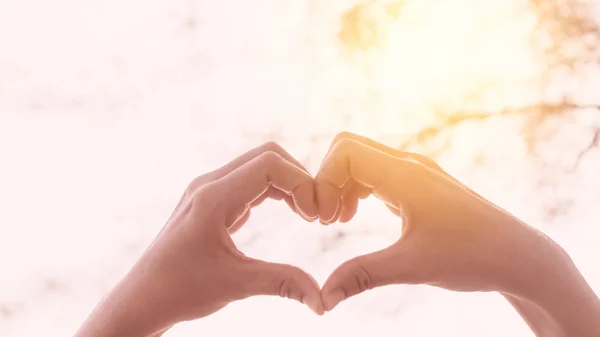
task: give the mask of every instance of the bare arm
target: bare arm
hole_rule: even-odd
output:
[[[557,335],[558,331],[560,331],[560,327],[556,324],[553,318],[545,311],[536,305],[536,304],[524,299],[508,294],[502,294],[521,316],[535,335],[541,337],[556,337],[563,336],[563,334]]]
[[[76,337],[113,337],[157,337],[178,322],[201,318],[212,314],[234,301],[257,295],[273,295],[294,299],[306,305],[317,314],[323,313],[318,285],[310,275],[296,267],[253,259],[246,256],[237,249],[230,235],[242,227],[248,220],[250,209],[257,206],[267,198],[272,198],[285,201],[293,211],[309,221],[317,220],[317,208],[314,198],[314,180],[298,162],[276,144],[268,143],[244,154],[218,170],[203,175],[192,181],[166,225],[140,259],[124,278],[96,308],[79,330]]]
[[[358,199],[372,194],[383,201],[391,211],[402,217],[403,235],[397,242],[385,249],[349,260],[335,270],[322,288],[323,303],[326,310],[330,310],[343,300],[372,288],[392,284],[426,284],[456,291],[493,291],[502,293],[521,315],[537,335],[543,337],[587,337],[600,336],[600,301],[564,250],[547,236],[486,200],[447,174],[431,160],[420,155],[398,151],[357,135],[342,133],[334,141],[316,179],[321,218],[330,224],[339,219],[346,221],[354,215]],[[338,196],[330,196],[331,189],[319,191],[324,186],[335,186],[338,190]],[[327,203],[340,204],[341,211],[331,212],[335,207]]]
[[[546,279],[534,280],[537,286],[537,291],[532,291],[524,297],[519,297],[509,294],[502,294],[518,312],[535,334],[540,337],[598,336],[600,335],[600,300],[568,258],[563,264],[557,263],[556,272],[562,275],[553,281]]]
[[[536,334],[538,336],[544,337],[593,336],[600,336],[600,301],[597,296],[565,252],[563,252],[563,259],[555,259],[555,269],[544,279],[532,281],[531,291],[523,295],[523,299],[511,302]]]

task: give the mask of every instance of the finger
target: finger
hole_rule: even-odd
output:
[[[343,196],[342,199],[343,206],[342,211],[339,217],[338,221],[342,223],[346,223],[350,221],[354,217],[356,213],[358,208],[359,200],[357,196],[349,194],[350,195]]]
[[[394,215],[402,217],[402,215],[403,215],[401,211],[395,207],[388,204],[386,204],[386,206]]]
[[[213,197],[228,208],[227,215],[231,217],[237,217],[249,207],[252,203],[261,198],[270,187],[277,189],[292,197],[299,214],[308,219],[315,219],[318,215],[318,210],[315,199],[313,179],[308,173],[291,163],[275,152],[267,151],[256,157],[224,177],[208,185],[207,197]]]
[[[359,197],[357,193],[360,184],[354,182],[352,186],[347,192],[342,194],[341,198],[342,210],[338,220],[343,223],[345,223],[349,221],[353,218],[357,211],[359,202]]]
[[[242,279],[245,282],[243,286],[246,296],[263,295],[279,296],[285,298],[293,299],[306,305],[314,312],[321,316],[324,312],[320,294],[320,288],[315,279],[300,268],[284,264],[272,263],[253,259],[242,268]]]
[[[212,172],[213,177],[212,178],[216,180],[230,173],[239,167],[266,152],[274,152],[284,158],[289,162],[300,168],[306,172],[308,172],[305,167],[282,147],[275,142],[269,141],[241,155],[222,167]]]
[[[370,189],[355,181],[351,180],[347,185],[350,184],[351,186],[347,191],[343,191],[341,197],[341,201],[342,209],[338,220],[343,223],[350,221],[353,218],[357,211],[359,202],[359,199],[364,199],[368,197],[371,193],[371,189]]]
[[[285,193],[275,188],[271,188],[271,189],[277,192],[273,192],[274,196],[269,196],[269,198],[276,200],[283,200],[294,213],[298,213],[297,206],[296,208],[295,202],[292,196]],[[305,219],[311,221],[317,220],[315,219]]]
[[[329,277],[325,283],[321,291],[322,300],[325,311],[330,311],[342,301],[368,290],[379,287],[391,284],[407,282],[409,273],[407,257],[400,253],[397,245],[393,245],[385,249],[369,254],[357,257],[345,262],[336,269]]]
[[[433,160],[425,156],[414,153],[406,152],[384,145],[366,137],[348,132],[340,132],[334,139],[330,147],[329,152],[334,147],[337,142],[343,139],[349,139],[354,140],[388,154],[399,158],[403,158],[415,161],[442,176],[448,179],[457,185],[458,185],[479,199],[485,199],[481,196],[463,184],[443,169]]]
[[[341,196],[340,189],[330,184],[317,184],[315,180],[315,196],[316,202],[318,206],[318,216],[322,224],[327,225],[325,224],[333,223],[336,217],[340,214],[341,202]]]
[[[225,176],[234,170],[265,152],[270,151],[274,152],[278,154],[301,169],[307,172],[306,168],[276,142],[270,141],[260,146],[253,149],[239,156],[227,164],[215,170],[195,178],[189,185],[181,198],[175,208],[177,211],[185,201],[189,200],[189,196],[195,195],[196,191],[207,183],[217,180]]]
[[[352,179],[350,179],[341,190],[337,191],[331,186],[327,186],[327,191],[332,193],[331,194],[330,200],[337,194],[338,198],[336,210],[333,216],[326,216],[327,220],[320,219],[323,225],[328,225],[340,220],[343,216],[346,220],[341,222],[346,222],[350,220],[356,212],[358,205],[358,198],[363,199],[370,195],[371,190]],[[333,207],[328,205],[329,209],[333,209]],[[324,204],[322,200],[319,204]],[[321,218],[324,217],[320,214]],[[321,199],[325,199],[322,196]]]
[[[322,222],[322,224],[327,225],[334,223],[339,219],[343,207],[341,199],[341,194],[337,202],[338,207],[337,205],[336,211],[334,215],[331,219],[326,222]]]
[[[198,177],[192,182],[188,188],[186,195],[193,195],[196,190],[205,184],[223,177],[227,175],[239,167],[266,152],[275,152],[290,162],[306,172],[308,172],[305,167],[284,149],[275,142],[269,141],[239,156],[225,165],[215,170]]]
[[[264,194],[251,203],[251,204],[247,211],[232,225],[228,229],[230,234],[236,233],[247,221],[249,219],[251,208],[254,208],[258,206],[268,198],[275,200],[284,200],[289,207],[294,213],[298,213],[292,197],[277,189],[271,186]],[[310,220],[313,221],[313,219]]]
[[[334,139],[332,143],[328,152],[329,153],[333,148],[337,142],[343,139],[348,139],[356,141],[378,150],[392,156],[401,158],[410,159],[416,161],[425,166],[436,171],[440,171],[444,172],[440,166],[431,159],[425,156],[414,153],[407,152],[391,147],[387,146],[369,138],[349,132],[340,132]]]
[[[295,213],[298,213],[297,206],[296,208],[295,202],[292,196],[285,194],[284,193],[283,199],[291,210]],[[314,221],[317,219],[315,218],[308,218],[305,220]]]
[[[280,190],[276,188],[271,186],[267,190],[264,194],[252,202],[250,206],[252,208],[259,206],[263,202],[267,199],[280,200],[284,200],[293,212],[298,213],[294,202],[293,197]]]
[[[324,162],[315,180],[317,193],[320,201],[320,192],[327,188],[335,187],[340,191],[349,181],[354,180],[366,187],[371,189],[376,196],[389,203],[396,203],[410,198],[411,194],[416,192],[415,187],[419,186],[420,178],[424,167],[413,161],[392,156],[366,145],[350,139],[342,139],[336,143]],[[320,216],[324,213],[320,210]]]
[[[354,191],[357,197],[362,200],[362,199],[366,199],[367,197],[371,195],[372,191],[371,189],[357,182],[355,184]]]

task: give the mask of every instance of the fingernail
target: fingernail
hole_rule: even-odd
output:
[[[323,302],[324,308],[326,311],[330,311],[337,306],[340,302],[344,300],[346,296],[344,291],[343,290],[338,288],[327,295],[323,296]]]
[[[307,216],[307,220],[310,222],[313,222],[317,220],[318,218],[318,216],[312,217]]]
[[[314,216],[310,216],[304,212],[301,208],[297,208],[297,213],[303,218],[307,221],[312,222],[316,221],[318,219],[318,215]]]
[[[318,315],[323,315],[324,311],[321,301],[321,300],[310,296],[306,296],[302,298],[302,302],[306,305],[314,312]]]

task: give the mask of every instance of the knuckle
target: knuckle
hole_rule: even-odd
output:
[[[350,132],[346,131],[341,131],[343,132],[339,132],[334,138],[333,144],[334,142],[334,144],[343,139],[352,139],[354,136],[355,135]]]
[[[437,170],[441,169],[439,165],[432,159],[426,156],[420,154],[412,153],[413,158],[423,165],[432,169]]]
[[[194,195],[195,194],[197,190],[201,188],[203,184],[204,176],[200,176],[195,178],[188,184],[188,185],[185,190],[184,194],[186,197],[190,197]]]
[[[190,198],[192,199],[192,203],[196,205],[202,205],[206,204],[210,200],[214,201],[218,199],[217,187],[213,184],[207,184],[190,192]]]
[[[414,174],[419,173],[425,170],[426,167],[422,164],[416,161],[404,159],[403,160],[402,158],[400,163],[406,172]]]
[[[356,264],[354,268],[353,267],[354,273],[354,278],[356,283],[357,289],[359,293],[368,290],[372,289],[374,286],[371,276],[368,270],[360,264]]]
[[[332,152],[345,153],[349,152],[352,149],[357,145],[357,142],[349,138],[343,138],[336,142],[332,150]]]
[[[203,188],[206,184],[210,184],[212,182],[217,178],[216,171],[212,171],[207,173],[206,173],[196,177],[190,181],[188,185],[185,190],[184,194],[186,197],[190,197],[194,195],[199,189]]]
[[[290,281],[286,278],[285,278],[278,281],[277,289],[277,293],[279,297],[286,298],[290,298],[291,296],[291,286]]]
[[[267,166],[267,167],[279,165],[281,162],[283,158],[277,153],[273,151],[267,151],[260,155],[258,159],[261,165]]]
[[[232,214],[235,214],[236,209],[235,205],[228,201],[226,195],[231,195],[231,191],[223,191],[221,186],[219,186],[215,183],[210,183],[196,190],[191,196],[190,205],[191,203],[191,211],[195,214],[199,215],[195,220],[210,223],[219,223],[232,224]]]
[[[302,272],[299,268],[294,266],[288,265],[283,265],[284,267],[279,274],[273,280],[273,289],[275,294],[283,298],[294,299],[298,299],[298,291],[297,286],[293,280],[297,280]]]
[[[276,152],[281,152],[283,149],[277,142],[273,141],[266,141],[261,147],[265,152],[269,151]]]
[[[193,196],[197,190],[198,189],[192,181],[187,187],[184,192],[184,199],[188,199],[193,198]]]

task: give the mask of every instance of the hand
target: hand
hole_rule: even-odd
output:
[[[335,140],[316,178],[321,219],[326,223],[332,223],[339,219],[347,221],[355,214],[359,199],[371,193],[386,203],[389,208],[403,219],[402,237],[394,244],[380,251],[349,260],[335,270],[323,286],[322,299],[326,310],[330,310],[341,301],[371,288],[392,284],[427,284],[457,291],[499,291],[525,297],[535,293],[535,280],[561,280],[561,275],[555,268],[557,261],[566,261],[568,257],[561,248],[546,236],[490,203],[452,178],[428,158],[392,149],[365,138],[343,132]],[[332,198],[332,187],[336,187],[338,195]]]
[[[80,333],[85,336],[91,331],[102,332],[108,335],[146,336],[163,330],[178,322],[207,316],[219,310],[231,302],[256,295],[276,295],[297,300],[305,304],[318,314],[323,314],[319,285],[312,277],[297,267],[256,260],[246,256],[237,249],[230,236],[247,221],[251,208],[255,207],[268,197],[285,200],[291,209],[307,220],[314,221],[318,216],[318,209],[314,197],[314,180],[299,163],[280,147],[272,142],[245,154],[219,169],[196,178],[189,186],[166,225],[139,261],[98,310],[110,313],[97,324],[93,322],[84,325]],[[106,322],[124,322],[121,326],[113,327],[112,332],[105,326]]]

